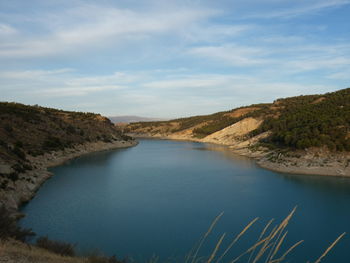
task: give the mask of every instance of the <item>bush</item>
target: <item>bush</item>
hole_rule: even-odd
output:
[[[5,190],[7,188],[9,181],[6,179],[2,181],[0,187],[0,188]],[[1,177],[3,175],[1,174],[0,174]]]
[[[14,182],[18,180],[19,178],[19,177],[18,173],[14,172],[10,174],[9,173],[8,178]]]
[[[107,142],[106,143],[113,141],[109,138],[108,137],[108,136],[104,134],[103,136],[102,134],[102,138],[103,142]]]
[[[8,124],[6,124],[5,123],[4,128],[8,133],[12,133],[13,132],[13,128]]]
[[[52,136],[50,136],[44,141],[43,145],[43,149],[46,150],[54,150],[63,149],[64,147],[64,146],[60,139],[56,137]]]
[[[31,237],[35,236],[35,233],[30,229],[28,229],[22,228],[17,225],[16,218],[13,217],[4,207],[0,207],[0,240],[6,240],[10,238],[13,238],[20,241],[24,242],[31,238]]]
[[[12,168],[18,173],[22,173],[25,172],[25,169],[22,164],[18,163],[17,163],[13,165],[12,164]]]
[[[133,138],[127,135],[124,134],[121,136],[122,140],[127,141],[133,140]]]
[[[16,155],[21,159],[24,160],[25,158],[25,154],[16,144],[15,147],[14,147],[12,152]]]
[[[75,134],[76,133],[76,129],[71,125],[68,125],[66,128],[67,133],[70,134]]]
[[[74,250],[75,245],[65,242],[59,241],[49,240],[47,236],[43,237],[41,237],[37,239],[36,244],[39,247],[60,255],[65,256],[71,256],[71,257],[75,256],[75,248]]]
[[[23,148],[23,143],[20,141],[16,141],[15,146],[15,147],[22,148]]]

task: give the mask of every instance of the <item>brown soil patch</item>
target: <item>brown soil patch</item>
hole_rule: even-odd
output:
[[[321,102],[325,100],[327,98],[324,97],[322,97],[317,99],[314,101],[310,103],[312,104],[316,104]]]
[[[230,113],[225,114],[224,116],[227,116],[235,118],[241,117],[241,116],[251,112],[260,109],[257,107],[247,107],[249,108],[244,108],[238,109]]]

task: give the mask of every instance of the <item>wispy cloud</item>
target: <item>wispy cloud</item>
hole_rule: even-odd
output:
[[[50,55],[58,55],[69,52],[79,52],[88,48],[94,47],[100,48],[130,41],[130,39],[135,38],[139,41],[139,38],[144,38],[154,34],[160,34],[164,33],[169,34],[181,34],[184,28],[188,27],[194,24],[198,21],[212,16],[216,12],[209,10],[189,10],[185,9],[181,10],[169,10],[165,13],[153,12],[147,13],[126,9],[101,7],[93,5],[85,5],[78,8],[61,13],[49,15],[45,18],[51,26],[46,34],[28,36],[23,32],[17,40],[4,43],[0,46],[0,57],[15,57],[19,58],[34,57],[44,57]],[[16,31],[12,27],[4,25],[0,25],[0,33],[5,32]],[[58,19],[64,21],[56,23],[52,21]]]
[[[46,70],[18,71],[6,71],[0,72],[0,85],[4,87],[5,91],[2,95],[5,96],[10,96],[6,93],[13,93],[10,91],[15,91],[23,96],[33,96],[35,97],[40,94],[40,99],[46,98],[61,97],[81,96],[108,90],[118,90],[127,88],[124,84],[131,81],[132,76],[128,76],[125,74],[117,72],[111,75],[107,76],[81,77],[76,77],[70,73],[75,72],[71,69],[59,69],[57,70]]]
[[[289,19],[298,16],[313,14],[318,13],[325,10],[329,10],[331,8],[337,8],[346,5],[350,4],[349,0],[319,0],[315,1],[303,1],[301,5],[299,2],[293,1],[291,5],[287,5],[287,7],[283,7],[276,9],[263,12],[260,12],[246,16],[245,18],[253,19],[256,18],[268,19],[281,18],[287,18]]]
[[[17,33],[17,30],[11,26],[9,25],[4,24],[0,24],[0,37],[5,37],[11,35],[13,35]]]
[[[266,52],[265,50],[257,47],[253,47],[234,45],[225,45],[221,46],[206,46],[191,48],[188,52],[191,54],[195,55],[225,62],[232,65],[241,66],[250,66],[265,63],[265,59],[263,57]]]

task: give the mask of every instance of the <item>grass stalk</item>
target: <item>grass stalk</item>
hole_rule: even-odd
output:
[[[205,234],[201,239],[197,248],[195,251],[194,255],[193,255],[191,263],[194,263],[198,254],[198,253],[204,242],[208,236],[212,231],[212,230],[221,217],[223,216],[224,212],[221,212],[214,220],[210,226],[208,230]],[[191,255],[189,255],[189,258],[191,258]]]
[[[240,238],[240,237],[244,235],[247,230],[260,218],[256,218],[254,219],[243,229],[229,245],[222,255],[217,259],[216,263],[219,263],[222,259],[228,252],[232,247]]]
[[[340,239],[344,237],[346,233],[345,232],[343,233],[325,250],[325,252],[314,262],[317,263],[321,262],[321,261],[329,252],[339,241]]]
[[[213,259],[214,259],[219,248],[226,234],[227,233],[224,233],[219,240],[216,245],[214,250],[208,260],[207,263],[211,263]]]

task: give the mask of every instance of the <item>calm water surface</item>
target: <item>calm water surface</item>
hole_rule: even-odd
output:
[[[289,226],[287,246],[304,239],[304,244],[296,250],[290,258],[290,262],[303,262],[316,259],[331,242],[342,232],[348,232],[349,236],[342,240],[323,262],[350,262],[350,180],[315,176],[300,176],[280,174],[259,168],[251,160],[234,155],[222,147],[198,143],[157,140],[141,140],[140,144],[136,147],[92,154],[73,160],[61,166],[51,169],[55,176],[44,184],[34,199],[21,210],[28,216],[20,222],[23,226],[30,227],[39,235],[47,235],[52,239],[65,240],[76,244],[81,254],[94,248],[110,255],[115,254],[119,257],[130,256],[137,260],[147,260],[154,254],[164,259],[171,257],[181,260],[208,228],[213,219],[221,212],[225,212],[200,254],[208,255],[220,235],[226,231],[229,239],[239,232],[252,218],[259,217],[259,221],[237,245],[230,256],[238,255],[255,240],[265,224],[272,218],[280,221],[297,205],[297,212]]]

